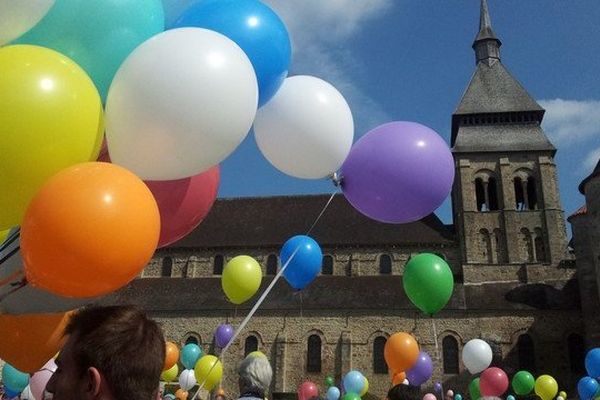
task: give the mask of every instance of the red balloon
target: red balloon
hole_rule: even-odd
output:
[[[492,367],[483,371],[480,377],[480,392],[482,396],[488,396],[499,397],[503,395],[507,390],[509,385],[509,381],[507,376],[505,372],[499,368]]]
[[[299,386],[297,394],[298,394],[298,400],[308,400],[313,397],[317,397],[319,396],[319,392],[316,384],[310,381],[305,381]]]

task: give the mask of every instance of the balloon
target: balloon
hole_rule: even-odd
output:
[[[14,367],[9,364],[5,364],[2,370],[2,381],[6,387],[10,390],[14,392],[20,393],[29,383],[29,374],[20,371]]]
[[[406,386],[410,385],[410,382],[407,380],[409,379],[405,379],[402,383],[404,385],[408,385]]]
[[[187,400],[188,396],[188,392],[180,388],[180,389],[177,390],[175,394],[175,398],[179,400]]]
[[[57,368],[53,358],[51,358],[41,369],[33,374],[30,379],[29,383],[30,389],[34,399],[43,399],[44,390],[48,382]]]
[[[423,396],[423,400],[437,400],[436,396],[435,395],[431,393],[428,393]]]
[[[67,297],[90,297],[106,294],[125,286],[138,275],[151,258],[157,245],[160,229],[160,218],[157,206],[151,193],[142,181],[124,168],[108,163],[91,162],[77,165],[63,170],[47,181],[29,205],[21,229],[21,248],[26,278],[30,285]]]
[[[295,289],[299,290],[303,289],[314,280],[321,270],[322,264],[322,252],[320,246],[315,240],[308,236],[302,235],[297,235],[287,240],[281,250],[280,257],[282,266],[287,265],[286,269],[284,270],[283,275],[287,282]]]
[[[446,392],[446,396],[450,398],[453,398],[454,396],[454,392],[453,390],[449,390]]]
[[[267,356],[263,353],[260,351],[255,351],[248,354],[247,357],[259,357],[267,359]]]
[[[1,46],[22,35],[33,27],[46,15],[48,11],[54,4],[56,0],[20,0],[18,1],[0,1],[0,14],[2,17],[0,20],[0,46]]]
[[[40,47],[19,45],[0,48],[0,93],[4,94],[0,99],[0,125],[2,129],[0,179],[3,188],[0,192],[0,230],[20,225],[27,206],[35,194],[45,181],[54,174],[71,165],[96,159],[102,139],[102,107],[97,90],[83,70],[67,57],[54,51]]]
[[[413,366],[408,370],[406,372],[406,376],[410,383],[414,386],[419,386],[421,385],[431,378],[433,371],[433,366],[432,361],[429,355],[426,352],[422,351],[419,354],[417,359]]]
[[[405,371],[413,367],[419,356],[419,347],[414,337],[407,333],[399,332],[392,335],[387,341],[384,348],[384,356],[388,367],[398,371]]]
[[[505,372],[499,368],[495,367],[491,367],[483,371],[480,377],[480,392],[482,396],[492,396],[499,397],[503,395],[508,388],[509,383],[508,378]]]
[[[180,358],[181,358],[181,362],[186,369],[193,369],[199,359],[203,356],[203,352],[201,348],[197,345],[193,343],[189,343],[182,348]]]
[[[166,394],[163,398],[163,400],[176,400],[176,396],[173,394]]]
[[[434,390],[437,392],[442,392],[443,389],[442,386],[441,382],[435,382],[434,386]],[[413,368],[414,370],[414,367]]]
[[[189,178],[169,181],[149,181],[145,182],[154,196],[160,212],[161,224],[160,237],[158,247],[165,247],[184,237],[196,228],[208,214],[212,207],[217,196],[220,177],[219,167],[215,166],[200,174]]]
[[[175,344],[171,342],[166,342],[165,360],[163,368],[163,371],[169,370],[172,366],[176,364],[179,358],[180,354],[179,350],[176,344]]]
[[[262,271],[260,266],[256,260],[249,256],[241,255],[243,256],[237,256],[230,260],[224,267],[221,281],[223,290],[231,303],[235,304],[241,304],[253,297],[259,289],[262,279]]]
[[[108,95],[106,107],[106,137],[112,161],[129,169],[145,180],[171,180],[185,178],[198,174],[223,161],[242,141],[250,129],[256,113],[257,101],[257,82],[252,65],[241,49],[226,37],[216,32],[198,28],[179,28],[162,33],[143,43],[125,60],[115,76]]]
[[[346,392],[350,392],[359,394],[363,391],[366,381],[366,379],[360,371],[352,370],[345,375],[343,379],[343,387]]]
[[[520,396],[524,396],[527,395],[533,391],[535,384],[535,379],[532,374],[527,371],[519,371],[513,376],[512,383],[512,387],[516,394]]]
[[[20,392],[18,391],[11,390],[11,389],[5,386],[4,390],[4,394],[6,398],[11,399],[16,398],[18,397]]]
[[[243,50],[250,60],[256,73],[259,91],[259,106],[263,105],[273,97],[283,82],[287,74],[291,57],[291,47],[290,40],[286,27],[279,17],[265,4],[257,0],[204,0],[188,8],[175,23],[173,27],[196,27],[209,29],[220,33],[231,39]]]
[[[4,243],[4,242],[7,238],[11,230],[12,229],[5,229],[7,230],[0,231],[0,244]]]
[[[195,370],[195,374],[197,382],[205,382],[204,388],[209,391],[213,389],[217,385],[221,379],[223,371],[222,363],[215,356],[211,355],[205,355],[196,363]]]
[[[481,396],[480,387],[480,378],[474,378],[469,385],[469,392],[471,400],[479,400]]]
[[[558,385],[556,381],[552,376],[546,375],[542,375],[537,378],[535,384],[535,393],[544,400],[551,400],[555,397],[558,392]]]
[[[179,372],[179,368],[177,363],[170,368],[169,369],[162,372],[160,378],[163,381],[167,382],[171,382],[175,380],[176,379]]]
[[[341,395],[340,391],[337,387],[333,386],[329,386],[326,396],[326,400],[337,400],[339,399]]]
[[[338,170],[348,155],[353,142],[354,128],[352,113],[346,101],[336,88],[327,82],[313,76],[295,76],[286,79],[279,91],[269,103],[258,111],[254,123],[254,131],[257,144],[263,155],[274,167],[291,176],[308,179],[319,179],[327,177]]]
[[[142,8],[137,0],[93,0],[56,0],[56,3],[41,22],[19,39],[17,43],[37,45],[53,49],[67,55],[80,65],[91,77],[104,99],[115,72],[129,53],[133,51],[140,43],[164,30],[164,13],[160,0],[145,0]]]
[[[218,326],[215,335],[215,340],[218,347],[224,348],[232,339],[234,334],[234,330],[232,326],[228,324],[222,324]]]
[[[196,381],[195,374],[193,369],[185,369],[187,370],[182,371],[179,377],[179,384],[181,388],[185,391],[187,391],[194,387],[195,384],[196,386]]]
[[[326,387],[328,388],[334,385],[335,381],[333,377],[331,376],[327,376],[324,381]]]
[[[60,350],[64,342],[63,331],[69,319],[70,313],[60,313],[56,314],[34,314],[14,315],[0,314],[0,358],[19,370],[33,373],[37,371],[52,357]]]
[[[466,343],[462,351],[462,360],[465,366],[471,374],[476,374],[481,372],[490,366],[493,356],[492,350],[488,343],[480,339],[472,339]]]
[[[319,396],[319,392],[317,387],[316,384],[310,381],[304,381],[298,388],[297,394],[298,396],[298,400],[308,400],[312,398],[313,397],[317,397]]]
[[[452,272],[446,262],[441,258],[433,254],[425,253],[421,253],[408,261],[405,268],[403,278],[403,287],[410,300],[421,310],[427,314],[432,315],[441,310],[447,303],[452,295],[454,282]]]
[[[395,386],[403,383],[406,379],[406,375],[404,372],[400,372],[395,374],[394,375],[392,381],[392,386]]]
[[[463,398],[461,394],[457,394],[454,396],[454,400],[462,400]]]
[[[361,399],[359,395],[355,393],[349,392],[347,394],[346,392],[342,398],[344,400],[359,400]]]
[[[589,376],[596,379],[600,378],[600,348],[593,348],[587,352],[585,359],[585,367],[587,371]]]
[[[565,400],[563,397],[559,396],[558,397],[557,395],[556,400]]]
[[[359,211],[368,217],[378,221],[390,223],[406,223],[418,220],[433,212],[443,202],[450,192],[454,177],[454,159],[446,143],[436,132],[425,126],[411,122],[391,122],[375,128],[359,139],[354,145],[341,168],[342,184],[343,193],[350,203]]]
[[[369,382],[367,378],[365,376],[365,382],[362,390],[359,394],[360,397],[362,397],[366,395],[369,390]]]
[[[577,386],[579,396],[581,400],[589,400],[595,398],[600,388],[600,386],[597,380],[588,376],[587,376],[580,379]]]
[[[560,391],[558,395],[564,399],[565,400],[567,399],[567,395],[566,392],[562,391]]]
[[[506,400],[516,400],[514,396],[510,395],[509,394],[506,398]]]

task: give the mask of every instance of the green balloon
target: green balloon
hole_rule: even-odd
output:
[[[481,396],[480,391],[480,378],[475,378],[469,385],[469,391],[471,399],[472,400],[479,400]]]
[[[447,263],[441,258],[433,254],[423,253],[412,258],[406,265],[403,278],[403,283],[404,289],[411,301],[420,309],[428,315],[433,315],[442,309],[447,303],[452,295],[454,282],[452,273]]]
[[[334,385],[335,382],[333,377],[329,376],[328,375],[325,379],[325,386],[328,388]]]
[[[532,374],[527,371],[518,371],[514,376],[512,380],[512,387],[516,394],[522,396],[528,395],[534,389],[535,383],[535,379]]]
[[[347,393],[343,396],[342,400],[361,400],[361,398],[359,394],[353,393]]]

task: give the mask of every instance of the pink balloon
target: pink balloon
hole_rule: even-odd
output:
[[[499,368],[492,367],[483,371],[480,377],[480,392],[482,396],[490,396],[499,397],[503,395],[507,390],[509,385],[509,381],[507,376],[505,372]]]
[[[319,396],[319,392],[317,387],[316,384],[310,381],[305,381],[299,386],[298,391],[298,400],[309,400],[310,398]]]
[[[431,393],[428,393],[423,396],[423,400],[437,400],[435,395]]]
[[[32,375],[29,382],[30,388],[32,394],[35,399],[44,399],[43,394],[46,386],[52,375],[57,368],[54,359],[50,359],[42,368],[41,370]]]

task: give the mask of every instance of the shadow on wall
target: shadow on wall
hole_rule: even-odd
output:
[[[576,279],[570,279],[561,289],[548,284],[531,284],[519,286],[509,291],[505,296],[506,300],[512,303],[519,303],[536,309],[559,310],[563,310],[577,308],[580,303],[579,289]]]

